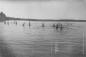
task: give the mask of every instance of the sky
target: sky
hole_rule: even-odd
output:
[[[67,19],[86,19],[86,15],[85,17],[86,13],[86,0],[0,0],[0,11],[3,11],[6,15],[10,17],[24,18],[28,18],[43,19],[64,19],[62,18]]]

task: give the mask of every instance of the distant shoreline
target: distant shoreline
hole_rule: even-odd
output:
[[[60,19],[56,20],[50,19],[33,19],[27,18],[29,19],[21,18],[9,17],[6,16],[5,13],[1,12],[0,15],[0,22],[2,22],[8,20],[14,20],[27,21],[37,21],[48,22],[48,21],[51,22],[86,22],[86,20],[82,20],[70,19]]]
[[[49,19],[30,19],[18,18],[7,17],[5,18],[0,20],[0,22],[6,21],[9,20],[7,21],[11,20],[15,20],[26,21],[35,21],[48,22],[86,22],[86,20],[76,20],[72,19],[74,20],[70,19],[72,20],[68,19],[63,19],[55,20],[51,19],[53,20]]]
[[[66,19],[60,20],[54,20],[42,19],[5,19],[8,20],[14,20],[27,21],[44,21],[44,22],[48,21],[51,22],[49,21],[54,22],[86,22],[86,20],[64,20]]]

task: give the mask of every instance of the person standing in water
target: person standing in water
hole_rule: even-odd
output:
[[[59,27],[59,24],[56,24],[56,28],[58,31]]]
[[[4,24],[6,24],[6,21],[4,21]]]
[[[17,25],[17,21],[14,21],[14,24]]]
[[[42,23],[42,27],[45,27],[44,23]]]
[[[63,29],[63,25],[61,23],[60,28],[61,32]]]
[[[25,24],[25,23],[23,23],[22,25],[24,28]]]
[[[31,25],[30,20],[29,22],[29,28]]]

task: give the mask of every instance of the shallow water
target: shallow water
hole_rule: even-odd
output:
[[[61,31],[60,30],[56,30],[56,29],[52,27],[52,24],[57,23],[59,22],[40,22],[31,21],[29,26],[29,22],[27,21],[7,21],[5,22],[1,22],[0,25],[0,51],[1,57],[6,57],[4,56],[11,57],[85,57],[86,55],[85,46],[86,46],[85,42],[86,44],[85,40],[86,42],[86,23],[84,22],[62,22],[60,23],[64,24],[65,28]],[[45,26],[43,28],[42,25],[44,23]]]

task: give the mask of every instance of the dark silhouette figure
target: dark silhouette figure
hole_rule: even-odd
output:
[[[29,28],[31,25],[30,20],[29,22]]]
[[[15,22],[13,23],[17,25],[17,21],[13,21]]]
[[[23,23],[22,25],[24,28],[25,24],[25,23]]]
[[[9,22],[6,23],[9,25]]]
[[[58,31],[59,28],[59,24],[55,24],[57,25],[55,26]]]
[[[42,22],[42,27],[46,27],[45,26]]]
[[[60,28],[61,32],[63,29],[63,25],[61,23]]]
[[[17,22],[14,23],[17,25]]]
[[[4,24],[6,24],[6,21],[4,21]]]

